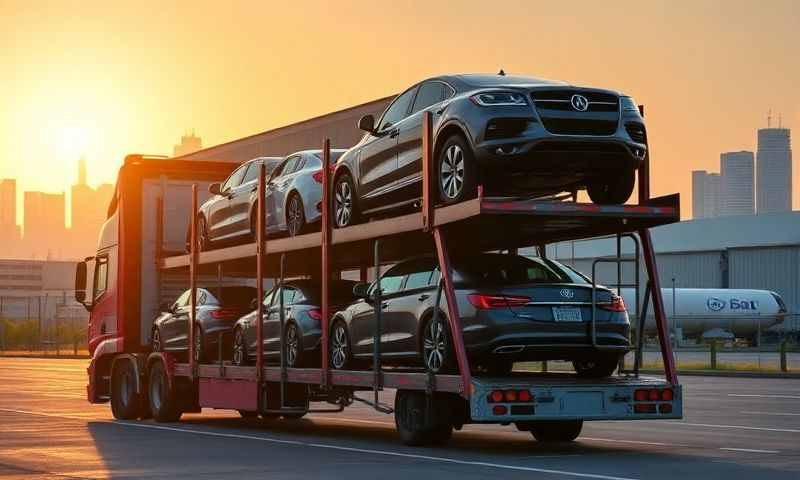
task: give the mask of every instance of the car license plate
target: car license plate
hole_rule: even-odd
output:
[[[582,322],[581,312],[580,308],[576,307],[552,307],[553,314],[555,321],[560,322]]]

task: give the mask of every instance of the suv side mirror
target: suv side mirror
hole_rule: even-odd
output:
[[[373,115],[365,115],[360,118],[358,124],[358,128],[369,133],[374,134],[375,132],[375,126],[374,124],[375,120]]]
[[[83,304],[88,310],[90,308],[85,304],[86,297],[87,265],[86,261],[77,262],[74,283],[74,290],[75,300],[79,303]]]
[[[213,183],[209,185],[208,190],[211,194],[217,195],[221,195],[221,187],[220,183],[216,182],[218,183]]]

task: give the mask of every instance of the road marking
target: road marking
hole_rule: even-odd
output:
[[[723,447],[719,450],[730,451],[750,453],[756,453],[777,454],[781,452],[774,450],[747,449],[745,448],[737,448]]]
[[[618,443],[624,443],[637,444],[658,446],[677,447],[686,447],[689,445],[684,445],[656,442],[644,441],[632,440],[614,439],[608,438],[590,437],[580,436],[578,440],[583,440],[603,442]]]
[[[522,471],[585,478],[605,480],[636,480],[629,477],[625,477],[551,469],[459,459],[384,450],[370,449],[329,444],[317,443],[295,440],[288,440],[250,435],[216,432],[142,423],[136,423],[125,421],[117,421],[97,420],[100,422],[115,425],[157,430],[171,431],[191,434],[225,438],[232,438],[248,440],[254,440],[269,443],[300,446],[394,457],[406,458],[461,465],[484,467],[505,470]],[[72,419],[83,421],[87,419],[72,416],[12,409],[0,408],[0,411],[23,414]]]
[[[744,414],[760,415],[777,416],[800,416],[800,413],[788,413],[774,412],[752,411],[742,411],[739,413]]]
[[[771,394],[727,394],[727,396],[732,397],[746,397],[767,398],[790,399],[800,399],[800,395]]]
[[[658,421],[659,425],[667,426],[671,425],[688,426],[703,427],[727,429],[738,429],[775,432],[790,433],[800,433],[800,430],[796,429],[780,428],[774,428],[760,427],[736,425],[712,424],[681,422],[672,422]],[[651,421],[644,420],[647,422],[653,422]]]

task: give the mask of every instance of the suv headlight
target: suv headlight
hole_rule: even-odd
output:
[[[626,96],[620,96],[620,107],[623,112],[639,112],[638,106],[632,97]]]
[[[478,93],[469,97],[472,101],[478,105],[483,106],[526,106],[528,105],[524,95],[516,92],[508,92],[499,91],[495,92],[488,92]]]

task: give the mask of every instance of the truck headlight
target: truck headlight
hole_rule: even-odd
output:
[[[486,92],[474,94],[469,98],[476,104],[482,106],[527,106],[527,102],[524,95],[519,93],[513,92],[495,91],[497,92]]]

